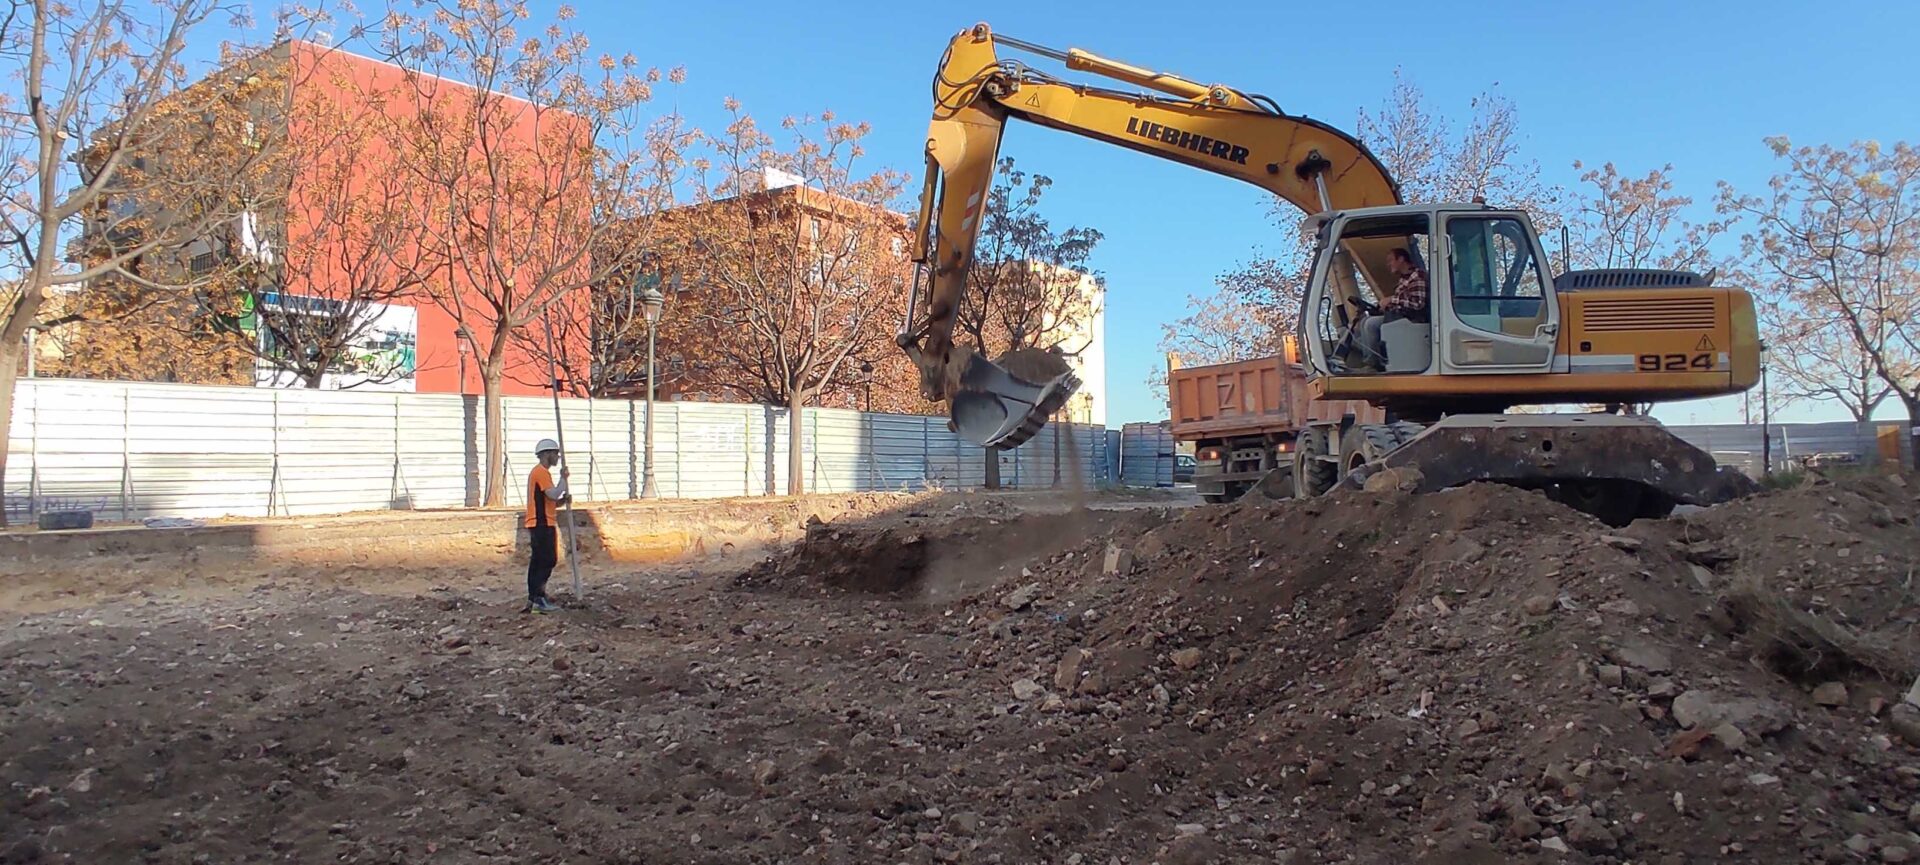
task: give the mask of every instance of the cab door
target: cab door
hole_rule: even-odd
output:
[[[1543,373],[1552,371],[1560,325],[1559,310],[1546,269],[1547,260],[1534,230],[1523,213],[1489,211],[1446,214],[1443,221],[1443,266],[1432,273],[1432,307],[1440,327],[1442,373]]]

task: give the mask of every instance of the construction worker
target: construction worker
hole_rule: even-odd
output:
[[[545,587],[557,561],[557,514],[559,505],[570,503],[571,497],[567,487],[568,469],[562,465],[558,484],[554,481],[550,469],[561,462],[560,444],[551,439],[542,439],[534,446],[538,464],[530,471],[527,486],[526,507],[523,523],[529,534],[530,559],[527,574],[528,612],[547,613],[560,609],[546,598]]]

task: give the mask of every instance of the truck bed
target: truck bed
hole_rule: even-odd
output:
[[[1301,368],[1279,355],[1251,360],[1169,370],[1170,428],[1176,440],[1189,441],[1291,432],[1313,420],[1335,420],[1350,412],[1363,422],[1376,422],[1381,412],[1365,404],[1343,401],[1313,402]]]

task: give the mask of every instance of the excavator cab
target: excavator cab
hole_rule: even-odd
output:
[[[1554,288],[1546,278],[1545,253],[1526,214],[1467,204],[1390,206],[1317,214],[1314,266],[1303,301],[1302,338],[1309,369],[1347,397],[1408,400],[1480,389],[1458,382],[1461,375],[1552,373],[1560,322]],[[1386,307],[1411,270],[1427,285],[1426,304],[1386,312]]]

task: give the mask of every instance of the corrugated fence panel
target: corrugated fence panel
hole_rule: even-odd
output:
[[[135,514],[164,514],[190,516],[264,515],[274,487],[275,447],[290,445],[282,434],[276,442],[276,392],[250,389],[143,384],[127,384],[126,450],[130,509]],[[57,406],[51,399],[40,402],[41,436],[57,428],[48,412]],[[387,418],[373,428],[384,430],[391,422]]]
[[[1124,484],[1135,486],[1171,486],[1173,482],[1173,465],[1174,443],[1170,430],[1162,423],[1130,423],[1123,427],[1121,437],[1121,467]]]
[[[20,381],[11,422],[5,504],[10,517],[25,521],[35,512],[64,507],[92,509],[104,519],[179,516],[312,514],[369,509],[475,506],[483,498],[484,401],[476,395],[287,390],[46,379]],[[826,492],[971,487],[984,483],[986,452],[948,432],[943,418],[808,408],[803,416],[803,465],[811,491]],[[787,492],[787,410],[760,405],[669,402],[657,406],[655,480],[660,496],[689,498],[778,494]],[[619,500],[640,495],[646,470],[644,448],[647,408],[643,402],[564,399],[559,402],[575,489],[582,500]],[[1089,484],[1108,479],[1113,458],[1106,431],[1099,427],[1048,429],[1016,451],[999,452],[1003,484],[1025,488],[1047,488],[1058,476],[1068,483],[1075,459]],[[509,397],[502,401],[507,506],[522,507],[535,441],[557,435],[551,398]]]
[[[414,507],[429,508],[459,507],[478,503],[478,470],[481,458],[477,436],[470,434],[480,429],[482,406],[478,398],[455,395],[425,394],[401,397],[399,452],[399,495]]]

